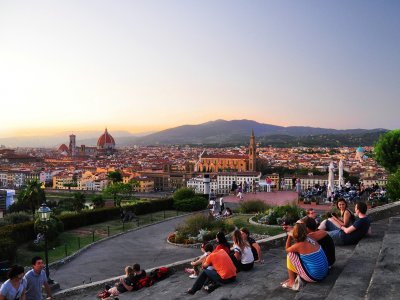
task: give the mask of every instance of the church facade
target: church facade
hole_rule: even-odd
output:
[[[254,131],[252,130],[250,141],[248,149],[248,154],[209,154],[204,152],[200,155],[199,160],[196,164],[196,171],[199,172],[215,173],[222,172],[237,172],[256,171],[257,154],[255,140]]]

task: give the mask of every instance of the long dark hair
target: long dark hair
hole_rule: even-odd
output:
[[[220,231],[221,232],[218,232],[216,236],[218,244],[220,244],[229,248],[230,248],[230,244],[228,242],[224,233]]]

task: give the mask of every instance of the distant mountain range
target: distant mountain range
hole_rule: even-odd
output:
[[[114,137],[118,146],[144,145],[183,144],[199,145],[201,144],[218,146],[247,144],[252,130],[254,130],[257,142],[266,145],[270,145],[282,147],[301,146],[356,146],[361,145],[365,146],[372,145],[386,129],[379,128],[375,129],[348,129],[344,130],[299,126],[292,126],[286,127],[260,123],[250,120],[234,120],[230,121],[222,120],[216,120],[197,125],[184,125],[164,130],[154,133],[142,136],[135,136],[126,132],[110,132]],[[64,143],[68,144],[68,134],[64,137],[54,137],[16,138],[0,139],[0,143],[7,146],[44,147],[54,146]],[[77,144],[95,145],[101,132],[97,132],[90,137],[86,134],[84,137],[77,132]]]

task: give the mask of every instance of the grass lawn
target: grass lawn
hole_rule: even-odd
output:
[[[74,253],[83,247],[101,239],[135,228],[139,226],[156,222],[175,216],[177,216],[177,211],[162,211],[154,213],[138,216],[138,222],[136,220],[122,224],[121,220],[117,219],[105,222],[82,227],[61,233],[57,240],[53,245],[49,245],[49,263],[60,260]],[[17,263],[24,266],[29,266],[31,265],[30,261],[32,257],[38,255],[44,258],[45,256],[44,250],[42,251],[34,251],[29,248],[29,242],[17,248]]]
[[[237,215],[227,220],[227,222],[233,222],[238,228],[242,227],[246,227],[249,229],[250,233],[254,233],[259,234],[273,236],[277,235],[283,232],[281,228],[276,227],[272,227],[257,225],[249,224],[248,219],[251,217],[247,215]]]

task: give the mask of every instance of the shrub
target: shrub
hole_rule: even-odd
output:
[[[1,260],[7,260],[12,261],[14,260],[16,256],[17,246],[16,242],[12,239],[8,237],[0,237],[0,254]]]
[[[217,220],[204,214],[197,214],[187,218],[185,221],[177,226],[175,235],[169,237],[169,240],[176,243],[181,243],[185,244],[190,243],[194,243],[206,241],[210,241],[214,239],[218,231],[230,232],[234,229],[234,225],[230,222],[224,222],[224,220]]]
[[[174,206],[177,210],[190,212],[191,211],[196,211],[204,209],[207,207],[208,201],[203,197],[197,196],[193,196],[195,197],[184,199],[180,199],[178,200],[174,199]]]
[[[175,201],[178,200],[188,199],[193,197],[195,196],[195,192],[192,189],[188,188],[180,188],[173,194],[173,198]]]
[[[258,218],[258,222],[266,224],[275,225],[280,225],[283,223],[290,224],[294,224],[298,220],[305,215],[305,211],[299,207],[294,205],[286,205],[282,206],[278,206],[273,208],[268,209],[265,213]]]
[[[261,200],[249,200],[245,201],[240,202],[240,206],[239,211],[242,213],[253,213],[264,212],[269,206]]]
[[[32,219],[31,214],[30,214],[26,212],[13,212],[15,213],[10,213],[5,215],[4,218],[5,223],[8,224],[17,224],[26,222],[31,220]]]
[[[34,238],[35,234],[34,235],[34,230],[33,221],[28,221],[30,222],[18,223],[20,224],[7,225],[0,228],[0,241],[4,238],[10,238],[14,240],[17,244],[20,244]]]
[[[36,234],[41,233],[45,231],[47,236],[48,240],[52,241],[56,239],[60,233],[64,230],[64,226],[62,222],[57,218],[53,216],[52,216],[49,221],[44,224],[38,217],[36,220],[34,224],[34,229]]]

